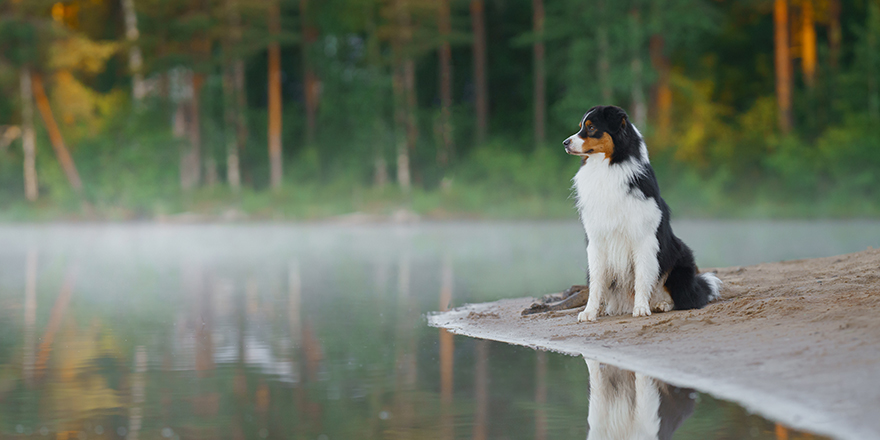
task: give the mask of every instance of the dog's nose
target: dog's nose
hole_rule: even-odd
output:
[[[563,145],[566,147],[568,147],[571,143],[571,139],[567,139],[563,141]]]

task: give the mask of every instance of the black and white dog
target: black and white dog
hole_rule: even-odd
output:
[[[573,179],[579,214],[587,236],[588,274],[588,295],[586,307],[578,316],[578,321],[595,321],[603,310],[608,316],[630,313],[635,317],[648,316],[653,311],[700,308],[719,296],[721,281],[712,273],[699,274],[690,248],[674,235],[670,225],[670,209],[661,197],[654,172],[649,162],[647,148],[638,130],[630,123],[624,109],[612,106],[597,106],[589,110],[581,119],[579,131],[563,142],[566,153],[582,157],[582,165]]]

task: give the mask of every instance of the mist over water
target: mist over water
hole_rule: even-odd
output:
[[[586,261],[582,228],[575,222],[467,223],[399,225],[25,225],[0,227],[0,433],[3,437],[110,438],[436,438],[585,438],[589,405],[588,371],[582,359],[447,335],[425,325],[424,313],[470,303],[556,292],[583,281]],[[701,268],[834,255],[880,246],[880,222],[773,222],[683,221],[672,224],[677,234],[693,248]],[[733,404],[698,394],[694,412],[678,430],[675,438],[705,438],[710,433],[726,433],[716,438],[775,438],[777,426]]]

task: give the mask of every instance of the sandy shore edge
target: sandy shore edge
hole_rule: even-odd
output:
[[[880,318],[875,316],[880,309],[880,250],[870,250],[834,257],[718,269],[717,273],[725,283],[720,300],[703,309],[655,314],[646,318],[604,317],[595,323],[576,323],[576,311],[523,316],[519,313],[533,301],[532,297],[463,306],[447,312],[428,315],[428,324],[462,335],[576,355],[647,374],[675,385],[692,387],[724,399],[736,401],[748,409],[792,427],[846,440],[880,438]]]

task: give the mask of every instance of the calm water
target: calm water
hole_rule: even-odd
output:
[[[583,359],[443,334],[425,324],[424,313],[465,303],[548,293],[582,281],[585,262],[582,231],[576,223],[521,223],[513,224],[428,224],[413,226],[171,226],[142,225],[0,226],[0,437],[74,439],[176,439],[200,438],[261,439],[586,438],[590,400],[589,371]],[[831,255],[880,246],[880,222],[739,223],[733,222],[678,222],[675,229],[694,248],[701,267],[720,266]],[[679,439],[781,438],[784,428],[708,395],[688,392],[694,403],[673,437]],[[807,438],[792,430],[787,438]]]

